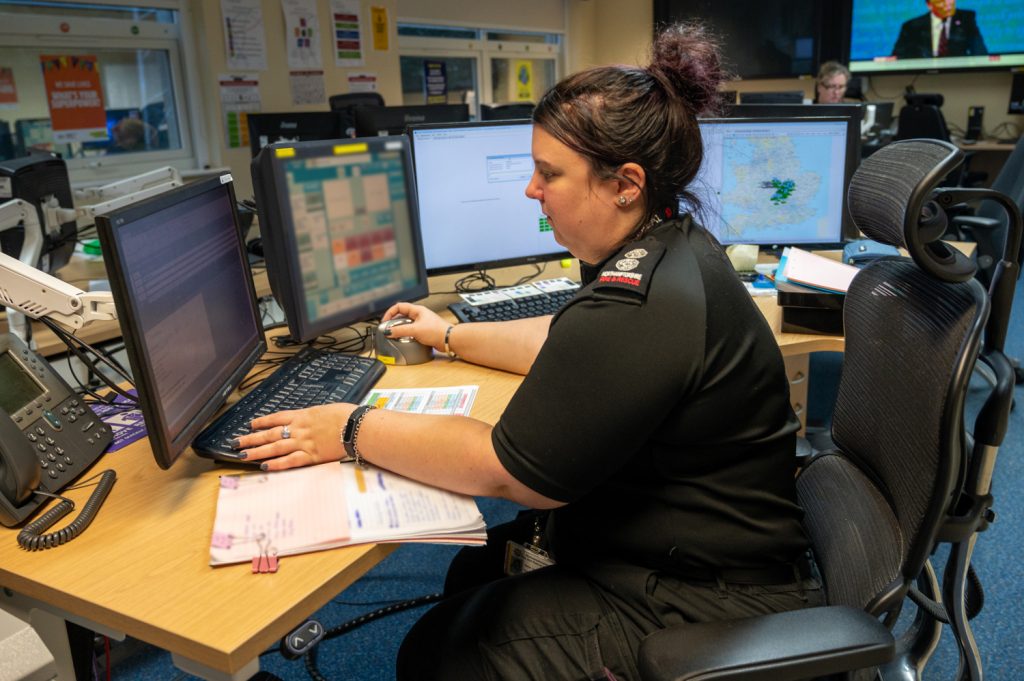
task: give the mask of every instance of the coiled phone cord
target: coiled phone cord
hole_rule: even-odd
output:
[[[101,505],[109,493],[116,479],[116,471],[106,470],[100,476],[100,480],[79,514],[73,521],[63,528],[53,533],[42,534],[49,528],[74,509],[74,502],[62,498],[61,502],[38,518],[27,525],[19,532],[17,539],[19,545],[26,550],[33,551],[51,548],[67,543],[82,533],[91,523]]]

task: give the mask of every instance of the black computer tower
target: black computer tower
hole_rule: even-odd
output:
[[[35,205],[44,236],[41,260],[36,265],[48,272],[53,272],[67,264],[73,252],[77,236],[77,221],[71,220],[61,224],[59,230],[53,234],[47,233],[44,213],[42,207],[53,196],[60,207],[69,209],[74,207],[69,177],[65,162],[51,153],[37,152],[23,157],[0,161],[0,203],[12,199],[21,199]],[[19,257],[24,239],[24,231],[21,227],[0,232],[0,246],[3,252],[15,258]]]

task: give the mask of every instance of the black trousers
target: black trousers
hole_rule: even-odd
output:
[[[636,661],[640,640],[653,631],[682,623],[722,620],[821,605],[826,601],[818,578],[777,585],[746,585],[715,582],[687,582],[673,576],[633,565],[592,565],[580,570],[558,564],[513,577],[502,575],[506,540],[527,541],[532,533],[532,517],[521,516],[517,520],[490,530],[486,547],[463,549],[453,561],[445,586],[446,597],[415,624],[406,637],[398,654],[397,677],[400,681],[435,679],[570,680],[625,680],[638,678]]]

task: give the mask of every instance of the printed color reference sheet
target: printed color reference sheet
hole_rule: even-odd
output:
[[[428,486],[373,467],[361,468],[353,464],[331,463],[270,473],[221,476],[217,509],[211,541],[211,566],[247,562],[260,555],[283,556],[369,542],[422,542],[479,545],[485,543],[486,533],[484,521],[473,499]]]

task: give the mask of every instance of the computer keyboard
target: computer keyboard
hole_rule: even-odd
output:
[[[238,452],[231,445],[231,440],[250,432],[249,423],[254,418],[287,409],[297,409],[340,401],[357,403],[362,400],[383,374],[386,369],[380,360],[306,347],[291,357],[243,398],[233,405],[198,435],[191,445],[197,453],[217,459],[237,461]]]
[[[555,314],[562,307],[575,295],[579,288],[578,284],[566,278],[539,281],[531,284],[494,290],[462,294],[463,301],[450,304],[449,308],[460,322],[504,321]]]

